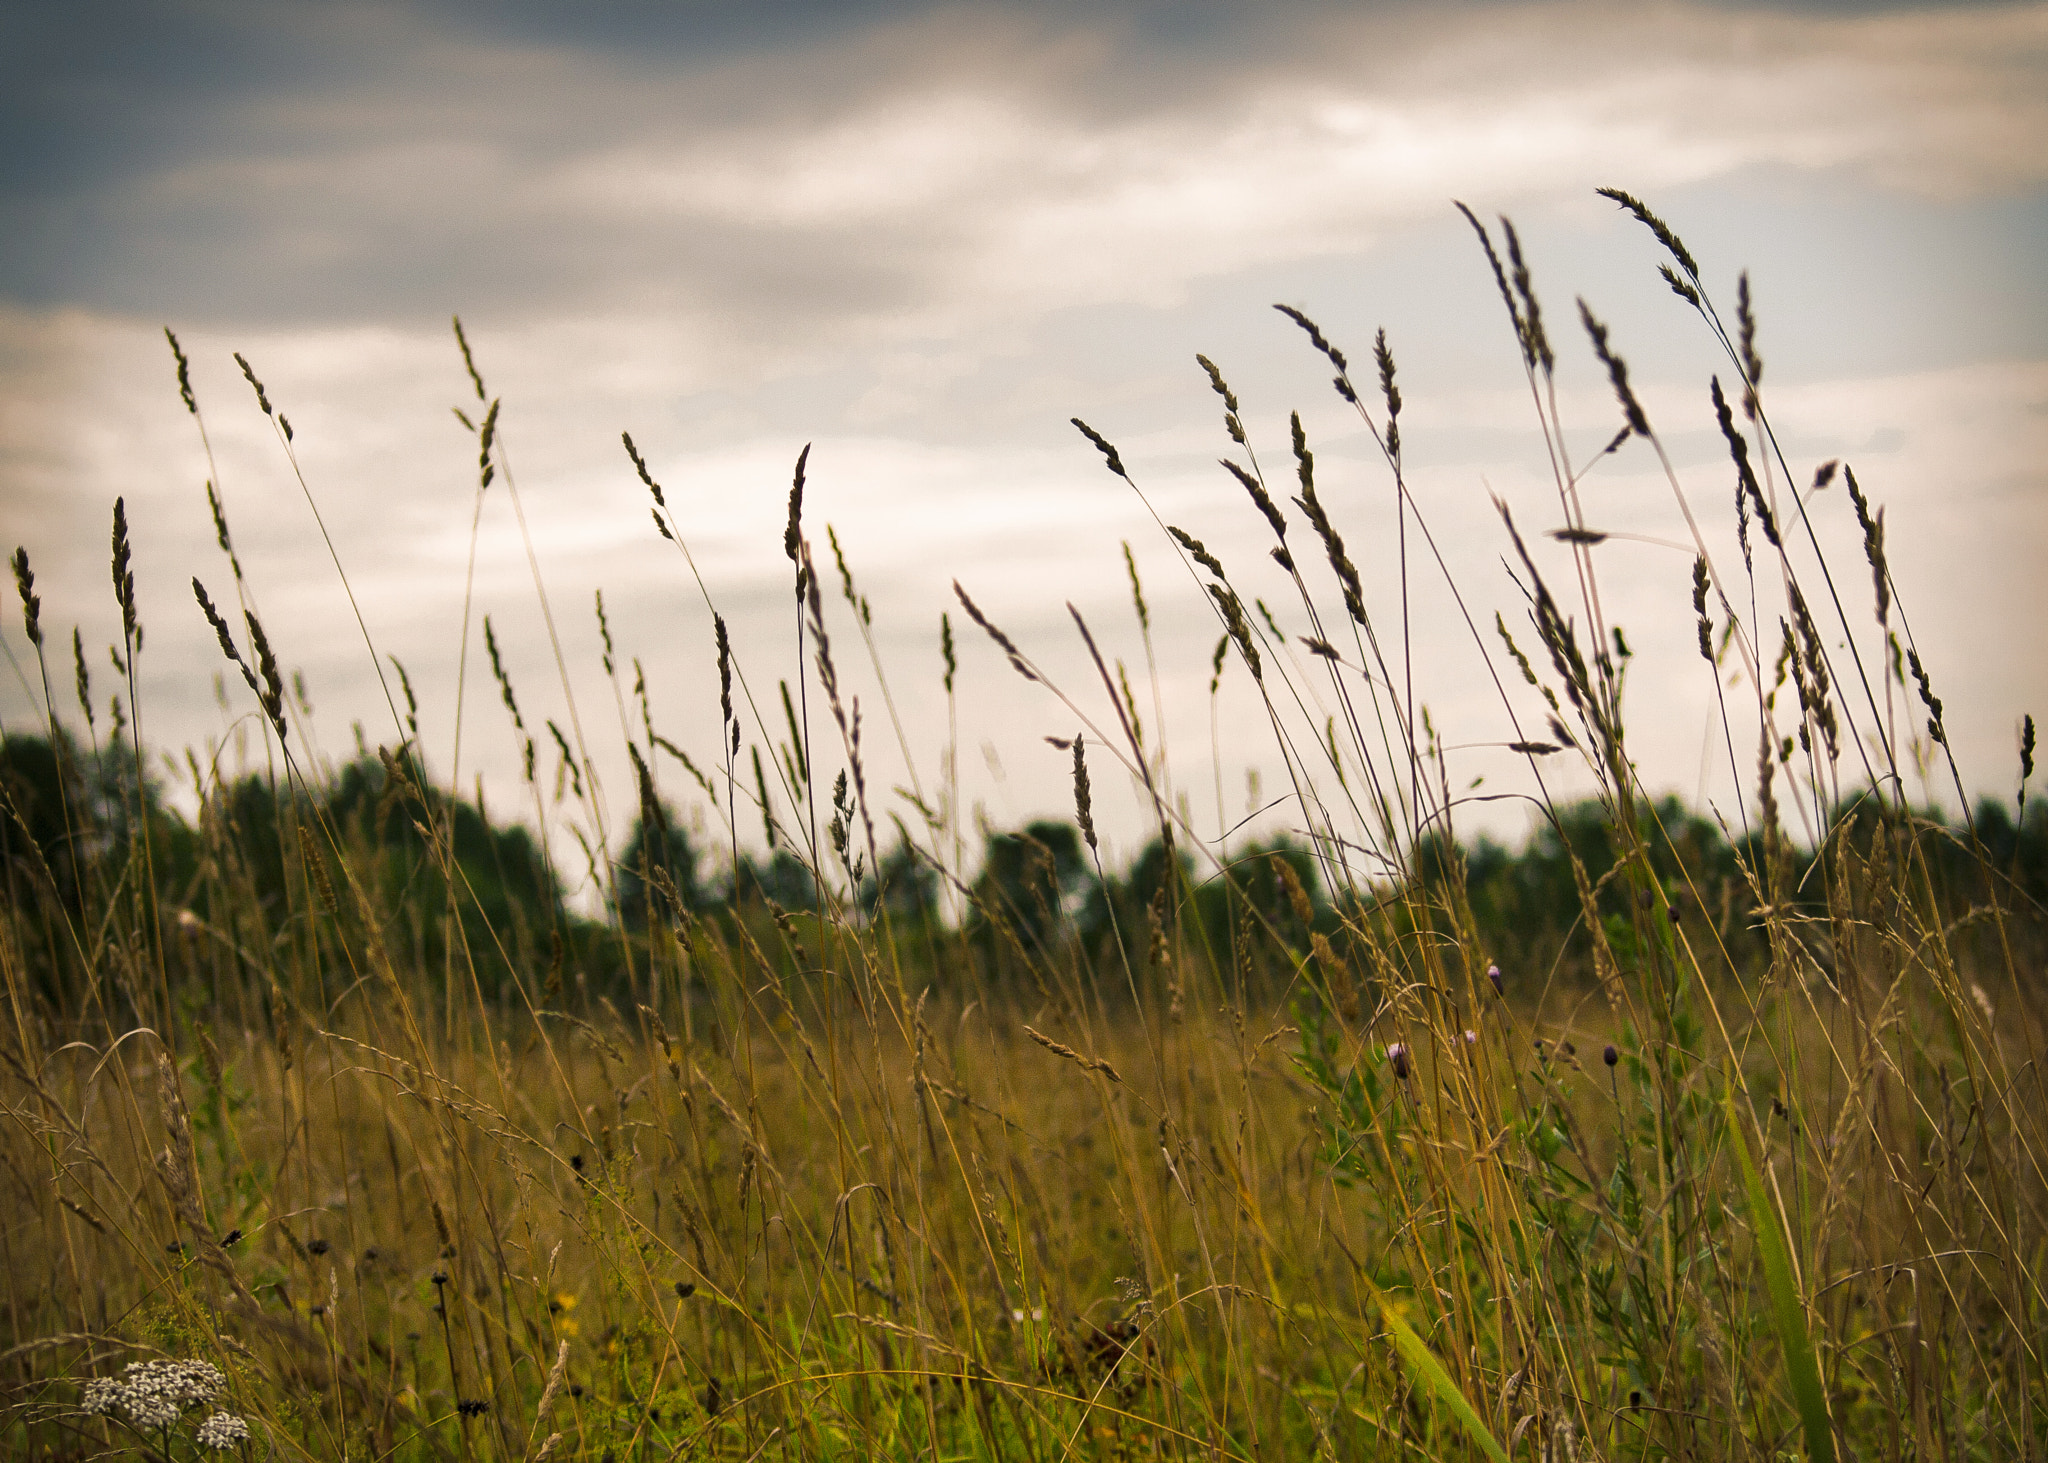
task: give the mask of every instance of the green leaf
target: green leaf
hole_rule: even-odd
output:
[[[1453,1415],[1470,1438],[1496,1463],[1508,1463],[1508,1454],[1423,1340],[1395,1309],[1385,1294],[1367,1280],[1401,1359],[1412,1380]]]
[[[1774,1327],[1780,1340],[1788,1382],[1803,1424],[1808,1457],[1816,1463],[1835,1463],[1837,1454],[1822,1381],[1791,1263],[1783,1217],[1771,1199],[1744,1140],[1732,1087],[1726,1097],[1728,1133],[1746,1191],[1752,1229],[1756,1236]]]

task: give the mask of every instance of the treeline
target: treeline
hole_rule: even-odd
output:
[[[115,996],[143,1006],[153,970],[165,996],[317,970],[325,999],[363,979],[394,979],[412,988],[565,1003],[630,996],[647,969],[649,942],[725,936],[801,975],[808,965],[802,930],[831,922],[871,930],[914,982],[1022,992],[1062,987],[1176,1000],[1191,964],[1229,987],[1279,990],[1312,950],[1340,961],[1363,951],[1362,933],[1421,923],[1517,973],[1522,989],[1583,987],[1593,975],[1589,908],[1623,961],[1629,940],[1609,811],[1596,801],[1563,806],[1518,850],[1484,837],[1464,847],[1428,840],[1412,851],[1410,887],[1325,869],[1311,848],[1283,837],[1234,849],[1221,872],[1205,872],[1187,850],[1157,837],[1124,868],[1100,868],[1074,823],[1047,819],[988,835],[962,870],[942,867],[902,835],[824,903],[813,870],[790,848],[709,859],[667,804],[648,796],[610,867],[586,844],[587,874],[607,891],[605,919],[580,917],[564,897],[569,881],[528,830],[432,786],[404,755],[363,756],[310,791],[254,775],[218,787],[191,822],[171,808],[125,744],[84,751],[65,737],[8,734],[0,744],[0,875],[13,966],[60,1010]],[[1741,973],[1771,959],[1758,911],[1767,905],[1824,911],[1902,841],[1881,836],[1902,814],[1867,799],[1838,810],[1820,854],[1724,830],[1670,798],[1645,809],[1643,847],[1704,964]],[[1968,822],[1945,827],[1935,811],[1911,815],[1942,836],[1914,840],[1933,921],[1984,926],[1980,938],[2013,938],[1988,912],[2018,912],[2023,933],[2048,901],[2048,812],[1983,801]]]

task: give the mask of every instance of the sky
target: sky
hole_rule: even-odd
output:
[[[1731,466],[1707,393],[1732,368],[1698,318],[1657,279],[1657,242],[1593,190],[1625,187],[1673,223],[1724,313],[1750,273],[1768,413],[1794,479],[1841,457],[1885,516],[1899,611],[1930,673],[1968,792],[2011,796],[2020,716],[2048,711],[2048,576],[2048,55],[2048,6],[1631,3],[1209,4],[248,3],[225,0],[0,6],[0,523],[34,564],[60,714],[80,731],[68,642],[79,625],[103,736],[120,624],[106,575],[111,504],[125,499],[146,644],[135,665],[145,739],[222,777],[264,761],[253,707],[191,597],[191,578],[235,601],[205,497],[216,481],[259,618],[306,695],[294,741],[329,762],[404,736],[394,656],[413,684],[426,765],[572,849],[571,823],[618,844],[632,813],[636,659],[656,730],[713,769],[722,742],[711,605],[730,626],[746,739],[773,754],[800,659],[784,531],[793,464],[808,444],[805,508],[845,701],[860,697],[866,781],[878,825],[957,791],[963,825],[1070,813],[1069,758],[1043,738],[1119,733],[1068,604],[1127,673],[1162,784],[1202,840],[1300,827],[1271,722],[1241,663],[1209,693],[1219,622],[1164,523],[1200,538],[1290,637],[1309,625],[1254,507],[1216,460],[1233,452],[1197,351],[1226,373],[1262,469],[1292,487],[1289,414],[1298,411],[1393,668],[1441,737],[1460,830],[1514,839],[1530,827],[1530,769],[1506,744],[1544,720],[1489,630],[1497,608],[1534,651],[1494,497],[1510,505],[1547,577],[1572,578],[1558,495],[1509,319],[1459,202],[1515,221],[1558,350],[1557,403],[1578,465],[1614,436],[1621,411],[1574,318],[1581,295],[1610,329],[1724,582],[1739,583]],[[1655,451],[1629,442],[1581,483],[1605,615],[1630,638],[1631,749],[1643,781],[1738,823],[1753,798],[1753,748],[1723,749],[1690,606],[1691,536]],[[1278,301],[1308,312],[1373,388],[1372,339],[1384,328],[1403,396],[1408,612],[1394,487],[1373,439]],[[1839,483],[1807,505],[1844,606],[1823,630],[1877,663],[1860,530]],[[1098,746],[1096,813],[1114,860],[1148,836],[1149,798]],[[9,612],[0,724],[26,731],[44,715],[32,650]],[[498,415],[504,472],[477,498],[476,396],[448,323],[458,313]],[[605,803],[601,819],[558,803],[550,720],[586,749]],[[533,790],[481,644],[487,613],[540,757]],[[956,579],[1052,683],[1027,683],[960,611]],[[662,789],[716,844],[726,828],[674,759],[655,756]],[[620,432],[643,450],[689,558],[657,534]],[[812,669],[806,699],[822,774],[847,762]],[[1298,515],[1292,539],[1325,614],[1342,609]],[[165,326],[185,347],[206,436],[179,399]],[[865,630],[841,596],[827,524],[873,614]],[[1766,565],[1756,613],[1769,657],[1783,606]],[[293,431],[289,451],[233,359],[240,351]],[[1543,764],[1553,794],[1591,787],[1569,752]],[[1068,423],[1078,415],[1118,446],[1128,483]],[[959,641],[955,702],[942,689],[940,614]],[[1333,707],[1308,696],[1289,731],[1312,742]],[[1150,651],[1131,606],[1127,542],[1149,603]],[[607,678],[594,601],[601,590],[616,652]],[[173,801],[194,805],[191,774],[161,767]],[[761,847],[760,812],[741,799],[739,840]]]

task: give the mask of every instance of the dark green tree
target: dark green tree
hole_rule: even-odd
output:
[[[916,853],[906,837],[900,838],[882,857],[879,869],[862,880],[861,905],[871,919],[887,916],[900,922],[922,924],[936,918],[938,909],[939,877],[934,869]]]
[[[1018,832],[990,834],[985,848],[983,868],[972,890],[976,911],[974,922],[979,930],[992,933],[992,922],[1001,921],[1027,951],[1041,950],[1053,942],[1072,896],[1081,888],[1090,873],[1077,828],[1068,822],[1039,819]]]
[[[697,853],[665,800],[644,800],[641,815],[636,821],[614,871],[617,908],[620,920],[630,929],[644,930],[653,918],[672,921],[699,906],[701,898],[697,877]]]

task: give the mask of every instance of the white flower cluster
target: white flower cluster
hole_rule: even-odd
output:
[[[81,1406],[90,1415],[104,1415],[117,1409],[137,1428],[158,1429],[172,1426],[187,1407],[211,1402],[226,1382],[223,1373],[210,1363],[196,1360],[163,1360],[129,1363],[119,1379],[96,1378],[85,1386]]]
[[[204,1420],[195,1432],[194,1440],[200,1447],[222,1451],[234,1449],[247,1440],[249,1433],[248,1425],[241,1417],[225,1412],[216,1412]]]

